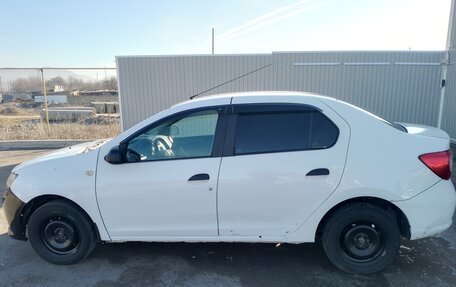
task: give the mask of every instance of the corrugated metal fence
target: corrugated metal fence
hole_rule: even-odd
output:
[[[391,52],[283,52],[268,54],[238,55],[153,56],[129,57],[118,57],[117,61],[123,130],[155,113],[176,103],[188,99],[193,95],[200,93],[206,95],[229,92],[264,90],[286,90],[310,92],[331,96],[359,106],[389,120],[417,123],[437,126],[441,93],[442,65],[446,55],[445,51],[427,52],[413,52],[409,51]],[[456,79],[456,66],[449,63],[447,75],[447,83],[442,122],[442,128],[451,134],[451,138],[456,138],[456,126],[454,113],[456,106],[456,83],[451,79]],[[456,61],[456,54],[451,53],[450,57]]]
[[[454,142],[456,138],[456,51],[448,52],[448,62],[449,64],[447,69],[445,95],[443,103],[442,117],[442,121],[441,128],[449,133]]]

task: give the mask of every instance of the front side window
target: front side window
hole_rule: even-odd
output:
[[[339,132],[337,128],[328,118],[318,111],[305,111],[303,112],[256,113],[246,114],[239,114],[237,123],[235,139],[235,154],[245,154],[292,151],[329,148],[336,142]]]
[[[129,141],[127,145],[127,162],[148,161],[171,159],[176,159],[202,157],[207,157],[211,155],[215,134],[218,117],[218,113],[215,109],[206,111],[196,112],[186,116],[171,119],[154,126],[138,135]]]

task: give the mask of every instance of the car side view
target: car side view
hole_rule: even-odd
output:
[[[7,181],[8,188],[4,195],[4,209],[9,226],[9,234],[14,238],[29,241],[36,252],[47,261],[57,264],[73,264],[87,257],[99,242],[145,241],[150,242],[220,242],[299,243],[320,241],[329,260],[338,268],[346,272],[365,274],[377,272],[394,262],[399,249],[401,237],[412,240],[434,235],[450,227],[456,204],[456,193],[450,179],[452,160],[449,136],[442,130],[428,126],[389,122],[352,105],[332,98],[297,92],[250,92],[202,97],[178,104],[143,121],[114,138],[68,147],[22,164],[13,169]]]

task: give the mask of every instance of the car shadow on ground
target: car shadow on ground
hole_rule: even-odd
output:
[[[344,273],[338,270],[327,260],[322,248],[319,244],[282,245],[268,244],[224,243],[134,243],[100,244],[90,256],[78,264],[69,266],[58,266],[47,263],[38,257],[27,242],[14,241],[4,234],[0,236],[0,279],[0,285],[18,284],[18,286],[36,285],[57,286],[203,286],[382,286],[452,286],[456,280],[456,247],[443,238],[438,237],[413,241],[403,241],[396,263],[380,273],[371,275],[353,275]]]
[[[194,279],[203,274],[221,275],[227,278],[236,278],[242,286],[303,286],[308,285],[343,286],[386,286],[403,284],[419,286],[424,283],[432,285],[438,282],[450,284],[455,283],[456,250],[450,248],[448,242],[441,238],[433,238],[412,242],[404,241],[395,264],[387,268],[384,272],[368,276],[350,275],[339,271],[328,261],[320,244],[305,244],[295,245],[285,244],[278,247],[274,244],[200,243],[196,244],[174,243],[132,243],[100,246],[93,256],[94,260],[100,259],[107,255],[109,264],[119,264],[127,267],[115,281],[99,282],[111,286],[117,284],[123,285],[134,280],[151,280],[160,286],[162,278],[161,274],[172,272],[176,277],[176,283]],[[131,264],[130,261],[138,261],[150,262],[155,258],[160,258],[159,264]]]

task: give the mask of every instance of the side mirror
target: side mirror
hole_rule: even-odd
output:
[[[123,159],[120,149],[120,147],[121,146],[117,145],[113,147],[104,158],[106,162],[110,163],[111,164],[120,164],[124,162]]]

